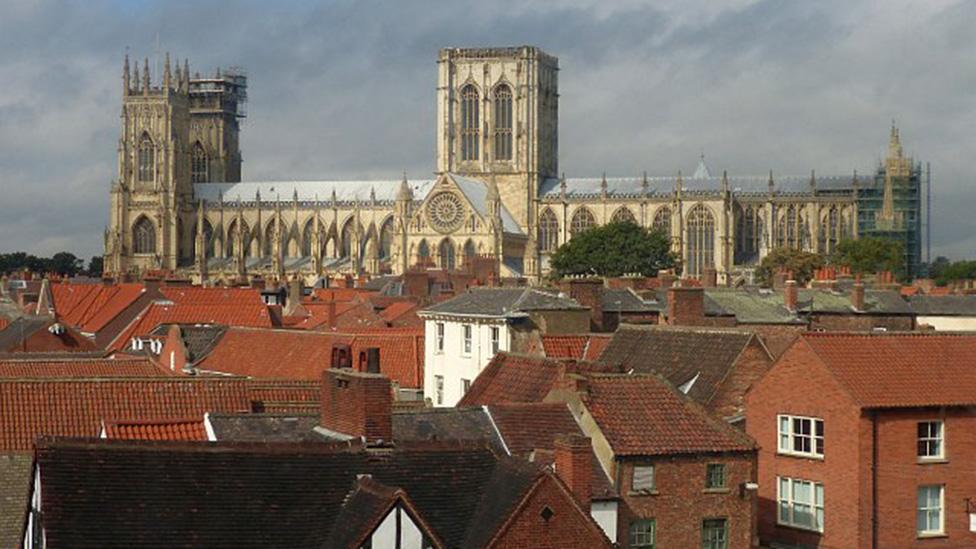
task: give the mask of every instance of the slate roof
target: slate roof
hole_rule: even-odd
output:
[[[213,325],[179,325],[181,337],[187,353],[187,360],[192,363],[206,356],[213,348],[227,330],[227,326]],[[150,335],[161,336],[167,336],[172,324],[162,324],[152,331]]]
[[[458,187],[481,217],[485,220],[489,218],[487,203],[487,184],[479,180],[451,173],[450,178],[454,180]],[[517,234],[524,234],[521,228],[512,216],[506,207],[502,203],[501,213],[503,230],[508,233]]]
[[[146,420],[104,420],[102,433],[106,439],[146,440],[197,441],[206,441],[208,438],[204,423],[203,417],[196,419],[168,419]]]
[[[914,295],[909,298],[910,307],[917,315],[926,316],[976,316],[976,295],[946,295],[942,296],[924,295]]]
[[[505,318],[523,316],[529,311],[552,310],[581,310],[587,308],[570,298],[532,288],[471,288],[466,292],[446,301],[428,307],[418,313],[422,316],[429,314],[466,316],[480,316]]]
[[[217,202],[222,198],[226,206],[232,206],[239,198],[243,204],[256,201],[256,192],[260,192],[262,202],[272,204],[277,201],[290,204],[297,192],[299,202],[325,204],[330,202],[333,190],[339,203],[369,202],[373,192],[378,202],[393,203],[400,188],[401,180],[337,180],[335,181],[284,181],[221,183],[194,183],[194,196],[212,203]],[[435,181],[430,179],[408,181],[415,201],[424,199]]]
[[[273,414],[269,413],[253,414],[209,413],[208,420],[218,441],[243,442],[289,442],[322,441],[321,437],[313,431],[319,423],[320,416],[318,412],[301,414]]]
[[[9,453],[0,455],[0,547],[10,548],[21,546],[23,538],[29,503],[33,469],[33,455],[28,453]]]
[[[41,483],[47,541],[52,546],[183,546],[191,540],[194,546],[257,546],[328,547],[333,530],[346,526],[338,521],[357,475],[368,474],[378,483],[403,489],[424,519],[449,547],[483,547],[543,473],[539,468],[522,460],[495,456],[489,449],[450,445],[430,445],[373,451],[341,444],[289,444],[257,445],[157,442],[62,440],[41,441],[36,454],[42,474]]]
[[[491,419],[482,407],[459,408],[425,408],[420,410],[398,411],[392,414],[393,439],[398,442],[447,441],[463,441],[482,444],[492,447],[500,453],[504,452],[504,446]]]
[[[174,373],[155,364],[147,358],[69,358],[42,360],[32,358],[22,358],[0,359],[0,378],[52,378],[75,377],[171,377]]]
[[[622,326],[616,332],[599,359],[603,362],[622,365],[624,371],[659,374],[675,386],[681,386],[694,380],[686,394],[701,405],[707,405],[730,371],[734,369],[737,359],[756,336],[749,332],[739,330],[695,327],[635,326]]]
[[[643,177],[611,177],[606,179],[606,193],[609,198],[634,198],[643,196]],[[729,188],[733,195],[768,195],[768,174],[759,176],[728,176]],[[565,178],[566,197],[570,199],[597,198],[601,196],[602,178]],[[718,195],[721,190],[721,176],[713,176],[706,178],[696,178],[684,176],[682,182],[683,192],[687,195]],[[810,194],[809,175],[800,176],[774,176],[774,188],[778,194]],[[671,197],[677,181],[677,175],[647,177],[647,197]],[[816,175],[817,190],[842,191],[852,190],[853,174],[830,176]],[[539,195],[541,199],[557,199],[561,197],[561,181],[557,178],[547,178],[540,184]],[[874,180],[870,177],[861,179],[861,184]]]
[[[810,333],[801,335],[802,344],[809,346],[826,367],[847,391],[856,404],[865,408],[888,408],[934,406],[976,406],[976,335],[969,334],[921,333]]]
[[[390,487],[374,480],[368,475],[362,475],[356,479],[352,490],[344,502],[335,523],[342,524],[342,528],[334,528],[325,547],[361,547],[369,535],[399,502],[409,509],[414,508],[403,489]],[[426,530],[426,525],[421,518],[414,517],[419,526]],[[423,536],[428,537],[437,535],[424,530]]]
[[[160,378],[87,378],[35,379],[0,379],[0,451],[26,451],[31,449],[36,437],[44,435],[71,436],[98,436],[103,420],[169,419],[175,417],[201,417],[208,411],[245,411],[251,408],[246,379],[201,379],[178,377]]]
[[[610,288],[604,288],[601,299],[603,311],[608,312],[637,313],[658,312],[660,308],[656,303],[647,303],[631,289],[627,288],[616,289]]]
[[[681,394],[662,378],[653,374],[595,374],[590,376],[583,401],[617,456],[645,456],[750,451],[755,450],[755,444],[747,435],[723,421],[710,415],[700,406]]]

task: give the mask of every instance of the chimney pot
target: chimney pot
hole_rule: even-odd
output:
[[[858,276],[858,279],[853,286],[851,292],[851,303],[853,308],[857,311],[863,311],[865,303],[865,289],[863,284]]]
[[[784,305],[790,312],[794,312],[797,310],[798,290],[796,280],[788,280],[785,282],[784,293]]]

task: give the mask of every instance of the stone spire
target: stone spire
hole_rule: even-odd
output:
[[[412,201],[413,198],[413,194],[406,177],[406,172],[404,171],[396,199],[398,201]]]
[[[815,170],[811,170],[811,177],[809,183],[811,194],[815,194],[816,192],[816,185]]]
[[[122,78],[123,80],[123,96],[128,95],[130,88],[130,70],[129,57],[127,52],[124,59],[123,72]]]
[[[679,169],[675,183],[674,192],[676,197],[681,198],[683,187],[682,171]]]
[[[149,89],[151,84],[150,79],[150,75],[148,63],[148,57],[144,60],[143,83],[143,90],[145,94],[148,94]]]
[[[165,55],[164,67],[163,80],[163,90],[169,90],[171,86],[172,75],[171,70],[170,57],[168,51]]]
[[[723,170],[722,178],[721,183],[721,188],[722,192],[727,194],[729,191],[729,184],[727,174],[727,170]]]
[[[893,119],[892,121],[889,141],[888,154],[888,158],[901,158],[903,155],[903,151],[900,139],[899,131]]]
[[[190,72],[189,74],[188,58],[184,58],[183,82],[183,91],[187,92],[189,88]]]
[[[566,201],[567,187],[565,173],[563,172],[560,178],[560,196],[563,201]]]
[[[774,195],[775,193],[775,185],[773,175],[773,171],[769,169],[768,186],[768,191],[770,196]]]
[[[642,192],[642,196],[645,197],[648,195],[649,183],[646,171],[644,171],[642,177],[641,186]]]
[[[600,189],[601,199],[605,200],[607,197],[608,188],[605,171],[603,172],[600,185]]]

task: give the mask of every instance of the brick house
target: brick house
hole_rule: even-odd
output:
[[[611,478],[622,501],[619,510],[617,539],[621,547],[639,548],[662,547],[748,548],[754,546],[756,534],[755,511],[756,447],[748,436],[709,413],[676,390],[661,377],[651,374],[593,374],[579,377],[575,389],[556,389],[547,396],[546,402],[567,402],[585,434],[591,438],[594,453]]]
[[[845,547],[976,547],[976,533],[971,532],[971,512],[976,511],[968,499],[976,497],[976,466],[970,456],[976,445],[976,369],[976,335],[809,333],[797,340],[747,395],[747,429],[759,445],[759,531],[762,542],[787,546]]]

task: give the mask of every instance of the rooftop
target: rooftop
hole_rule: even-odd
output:
[[[472,316],[507,318],[524,316],[528,311],[553,310],[582,310],[587,309],[573,299],[534,288],[471,288],[466,292],[446,301],[428,307],[419,312],[421,316],[434,314],[439,315]]]

